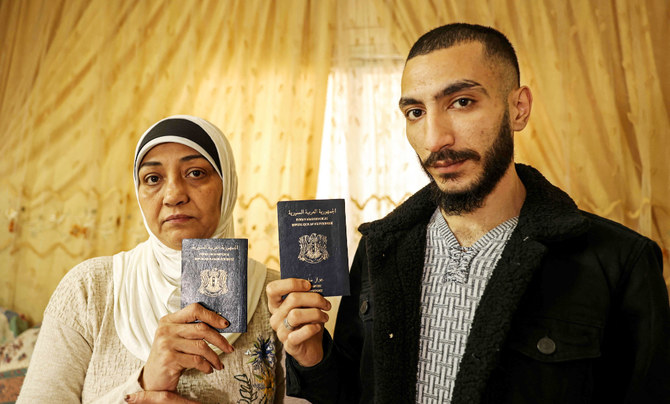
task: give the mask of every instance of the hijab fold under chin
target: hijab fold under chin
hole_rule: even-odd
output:
[[[118,336],[123,344],[134,356],[143,361],[147,361],[159,319],[180,309],[181,251],[170,248],[164,244],[152,233],[142,212],[144,223],[150,238],[129,251],[113,255],[114,307],[114,320]],[[138,186],[139,188],[138,167],[146,153],[153,147],[159,144],[172,142],[186,145],[197,151],[207,159],[221,177],[223,185],[220,219],[212,238],[233,238],[234,234],[232,214],[237,194],[237,179],[232,151],[228,142],[216,126],[203,119],[182,114],[159,121],[146,131],[140,139],[136,148],[133,175],[139,205]],[[266,276],[266,266],[250,258],[248,263],[247,322],[251,320],[263,290]],[[232,345],[240,334],[222,333]]]

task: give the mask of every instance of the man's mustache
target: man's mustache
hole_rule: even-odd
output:
[[[480,154],[475,151],[471,149],[457,150],[450,149],[446,147],[437,152],[432,152],[422,163],[424,167],[429,167],[439,161],[445,161],[450,162],[461,161],[469,159],[476,161],[479,161],[481,158]]]

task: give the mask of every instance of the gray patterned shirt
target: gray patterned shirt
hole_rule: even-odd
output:
[[[511,218],[491,230],[470,247],[461,247],[438,208],[428,224],[421,297],[421,324],[416,403],[449,403],[461,359],[463,355],[475,312],[488,280],[500,257],[505,246],[517,224],[518,217]]]

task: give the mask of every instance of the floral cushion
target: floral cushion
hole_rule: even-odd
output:
[[[0,403],[12,403],[16,401],[27,370],[28,365],[33,351],[39,330],[38,327],[27,329],[28,323],[24,316],[14,312],[0,308]]]
[[[24,331],[29,328],[28,322],[24,315],[15,312],[4,308],[0,307],[0,345],[4,344],[12,340]]]
[[[38,336],[39,328],[35,327],[26,331],[12,341],[0,346],[0,372],[1,372],[23,368],[27,368]]]

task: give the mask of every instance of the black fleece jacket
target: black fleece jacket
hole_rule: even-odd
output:
[[[663,275],[661,251],[654,242],[621,225],[578,209],[568,195],[552,185],[534,168],[517,164],[516,169],[527,191],[518,223],[487,285],[476,312],[453,392],[452,403],[670,403],[670,310]],[[351,295],[341,300],[333,341],[325,332],[323,361],[312,368],[302,368],[291,356],[287,357],[287,393],[318,403],[407,403],[415,401],[420,327],[420,297],[427,224],[436,207],[429,197],[429,190],[425,187],[383,219],[361,225],[359,229],[363,235],[350,272]],[[543,339],[553,342],[553,350],[537,344]]]

